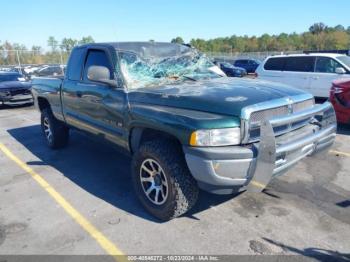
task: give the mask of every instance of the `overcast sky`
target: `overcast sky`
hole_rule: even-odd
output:
[[[79,38],[90,35],[98,42],[107,41],[140,41],[153,39],[157,41],[168,41],[177,36],[182,36],[187,42],[192,38],[202,38],[207,39],[221,36],[240,35],[260,35],[264,33],[275,34],[283,32],[289,33],[306,31],[313,22],[322,22],[332,26],[339,24],[350,27],[350,0],[319,0],[315,1],[307,0],[282,1],[272,0],[252,0],[248,1],[224,0],[175,0],[171,1],[163,0],[100,0],[96,1],[70,0],[49,1],[45,0],[31,1],[17,0],[15,1],[2,1],[0,7],[1,12],[0,21],[0,41],[6,41],[22,43],[29,47],[33,45],[40,45],[46,48],[47,40],[51,35],[60,40],[64,37]]]

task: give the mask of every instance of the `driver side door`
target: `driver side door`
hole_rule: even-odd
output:
[[[123,139],[126,133],[124,122],[126,110],[126,93],[122,87],[113,87],[104,83],[90,81],[88,77],[88,69],[92,66],[103,66],[108,68],[110,72],[110,80],[114,80],[116,77],[114,66],[107,49],[101,48],[92,48],[87,50],[86,56],[83,67],[81,80],[75,86],[75,91],[77,99],[76,104],[79,108],[79,113],[75,115],[74,125],[83,130],[105,139],[109,140],[114,143],[121,146],[125,146],[125,139]]]

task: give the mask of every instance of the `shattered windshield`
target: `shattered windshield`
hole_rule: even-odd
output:
[[[155,48],[149,46],[141,49],[142,52],[119,50],[117,50],[121,71],[129,89],[135,89],[145,87],[156,87],[162,85],[180,83],[184,81],[196,81],[206,79],[217,78],[224,75],[220,69],[211,62],[209,58],[194,49],[187,47],[182,48],[181,46],[169,44],[164,49],[164,46],[158,46]]]

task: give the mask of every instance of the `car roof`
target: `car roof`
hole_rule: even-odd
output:
[[[104,46],[108,45],[114,47],[115,49],[124,50],[137,49],[145,47],[167,47],[165,46],[174,47],[176,46],[181,47],[185,47],[189,48],[189,46],[184,44],[173,43],[167,42],[157,42],[146,41],[142,42],[112,42],[98,43],[94,43],[84,44],[77,47],[89,47]]]
[[[236,61],[259,61],[257,59],[251,58],[241,58],[239,59],[234,60]]]
[[[347,56],[343,54],[333,53],[321,53],[313,52],[315,53],[299,54],[295,54],[277,55],[270,56],[267,58],[276,57],[301,57],[314,56],[326,57],[337,58],[335,57]]]
[[[77,46],[76,48],[84,47],[85,48],[108,47],[114,48],[119,51],[133,52],[139,54],[141,54],[147,50],[147,53],[152,55],[158,52],[157,57],[158,55],[162,56],[173,55],[186,52],[191,49],[191,46],[185,44],[181,44],[166,42],[153,42],[150,41],[146,42],[126,42],[94,43]]]

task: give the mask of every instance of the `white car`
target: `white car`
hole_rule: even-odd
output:
[[[290,85],[309,92],[316,97],[327,98],[329,97],[329,90],[334,80],[345,78],[350,78],[350,57],[345,55],[325,53],[309,53],[311,54],[285,55],[273,56],[266,58],[264,62],[260,64],[256,71],[258,78],[271,81],[279,82]]]

